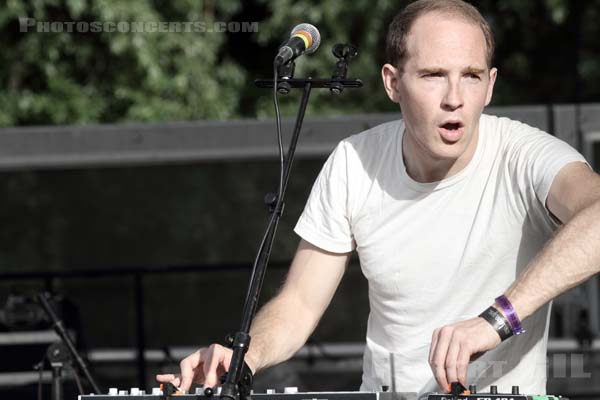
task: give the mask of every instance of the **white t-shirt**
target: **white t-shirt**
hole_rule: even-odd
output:
[[[401,120],[383,124],[343,140],[329,157],[318,177],[294,231],[307,241],[330,252],[349,252],[356,249],[364,275],[368,278],[370,309],[363,366],[362,389],[375,391],[386,385],[398,391],[425,393],[439,390],[427,361],[432,333],[435,328],[477,316],[505,291],[541,248],[559,225],[546,209],[545,204],[552,181],[559,170],[568,163],[586,160],[569,145],[546,133],[519,122],[482,114],[477,148],[472,159],[464,169],[449,178],[433,183],[418,183],[407,174],[402,158],[402,137],[405,127]],[[500,392],[509,393],[512,385],[520,385],[521,393],[544,394],[546,389],[546,349],[550,306],[546,305],[522,323],[528,333],[508,339],[469,366],[468,381],[482,391],[495,383]]]

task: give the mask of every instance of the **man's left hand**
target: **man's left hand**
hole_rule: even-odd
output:
[[[429,363],[438,384],[442,390],[449,391],[450,383],[457,381],[467,387],[466,377],[468,365],[474,355],[493,349],[501,342],[499,335],[490,324],[480,317],[475,318],[444,326],[434,330],[429,355]]]

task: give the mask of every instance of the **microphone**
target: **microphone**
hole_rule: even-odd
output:
[[[302,23],[293,28],[291,32],[291,36],[289,40],[283,44],[275,58],[275,64],[278,66],[286,63],[298,57],[304,53],[310,54],[316,51],[320,44],[321,39],[318,29],[313,25],[306,23]]]

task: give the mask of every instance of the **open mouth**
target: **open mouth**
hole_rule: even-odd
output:
[[[462,136],[464,132],[464,124],[459,121],[449,121],[444,123],[439,126],[439,130],[443,141],[447,143],[454,143],[458,141]]]
[[[462,123],[458,122],[447,122],[440,126],[443,128],[450,131],[454,131],[458,130],[463,127]]]

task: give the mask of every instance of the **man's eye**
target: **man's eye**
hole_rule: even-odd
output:
[[[478,74],[470,73],[466,75],[468,78],[473,79],[479,80],[481,79],[479,75]]]
[[[424,77],[442,77],[442,74],[440,73],[427,73],[429,74],[425,74]]]

